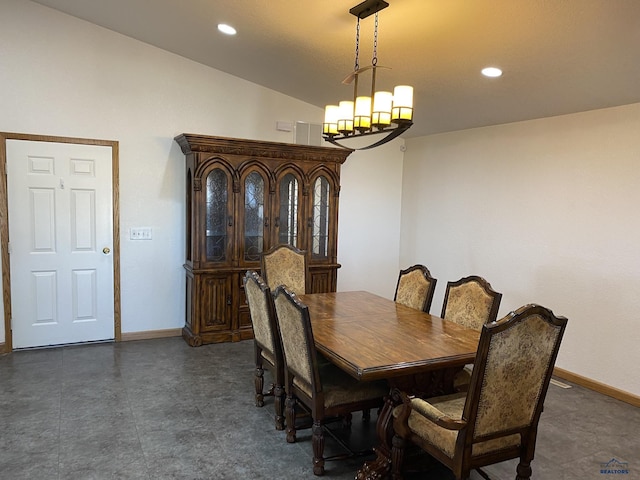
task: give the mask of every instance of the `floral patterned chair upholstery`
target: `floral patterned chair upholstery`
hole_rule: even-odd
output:
[[[274,291],[280,285],[285,285],[291,290],[299,294],[305,294],[309,284],[306,252],[286,244],[278,245],[263,253],[261,257],[261,274],[268,286]]]
[[[496,320],[501,300],[502,294],[494,291],[489,282],[478,276],[468,276],[454,282],[448,282],[446,289],[442,310],[441,318],[455,322],[463,326],[480,331],[484,324]],[[465,369],[458,373],[454,380],[454,387],[459,391],[467,390],[470,380],[472,365],[467,365]]]
[[[484,324],[496,320],[501,300],[502,294],[494,291],[489,282],[478,276],[467,276],[455,282],[448,282],[443,303],[441,318],[450,320],[469,328],[480,330]]]
[[[286,286],[280,286],[276,289],[274,299],[277,322],[283,348],[285,363],[285,380],[286,400],[285,405],[287,442],[292,443],[296,442],[296,413],[298,401],[310,410],[313,422],[312,429],[313,473],[317,475],[324,475],[324,432],[323,425],[329,418],[342,417],[350,418],[352,412],[364,409],[382,407],[383,397],[389,393],[389,387],[385,381],[367,382],[358,381],[333,364],[329,363],[320,364],[315,347],[308,308]]]
[[[400,271],[395,294],[394,301],[403,305],[429,313],[433,297],[437,280],[432,277],[428,269],[422,265],[415,265]]]
[[[457,480],[468,479],[472,469],[514,458],[520,458],[516,471],[516,480],[526,480],[531,477],[538,423],[560,345],[567,323],[567,318],[556,316],[547,308],[531,304],[522,307],[499,321],[483,325],[469,391],[428,399],[410,398],[402,392],[394,391],[393,397],[402,401],[393,411],[394,436],[392,458],[392,475],[394,480],[401,479],[404,451],[407,441],[416,444],[451,470]]]
[[[284,362],[281,343],[278,334],[272,295],[269,288],[260,276],[254,271],[247,271],[244,280],[245,291],[253,327],[256,365],[254,377],[255,389],[255,404],[259,407],[264,406],[264,396],[274,396],[275,420],[275,426],[277,430],[284,430]],[[273,382],[268,392],[263,392],[264,384],[264,366],[271,370]]]

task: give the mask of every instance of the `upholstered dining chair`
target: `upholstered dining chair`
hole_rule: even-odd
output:
[[[430,309],[433,298],[437,280],[432,277],[426,266],[417,264],[400,271],[394,297],[394,301],[408,307],[423,311],[428,313]]]
[[[407,442],[416,444],[451,470],[457,480],[468,479],[472,469],[515,458],[521,459],[516,469],[516,480],[526,480],[531,477],[538,423],[567,321],[565,317],[557,317],[549,309],[532,304],[524,306],[500,320],[483,325],[469,391],[428,399],[412,398],[394,389],[391,397],[402,401],[393,411],[394,433],[392,459],[392,479],[401,479],[404,452]]]
[[[455,322],[463,326],[480,331],[484,324],[496,320],[502,296],[491,287],[490,283],[483,278],[475,275],[462,278],[454,282],[448,282],[443,303],[441,318]],[[472,366],[468,365],[454,377],[454,385],[457,391],[466,390],[470,381]]]
[[[256,369],[254,374],[255,392],[255,404],[259,407],[264,406],[264,396],[274,396],[275,426],[277,430],[284,430],[284,362],[280,338],[278,334],[272,295],[269,288],[257,272],[253,271],[247,271],[243,280],[254,332],[255,360]],[[264,367],[271,371],[273,382],[269,390],[264,393]]]
[[[268,286],[274,291],[280,285],[285,285],[291,290],[299,294],[305,294],[309,284],[307,260],[306,252],[290,245],[284,244],[275,246],[262,254],[261,259],[261,274]]]
[[[480,330],[484,324],[496,320],[502,294],[495,291],[484,278],[477,276],[468,276],[454,282],[447,283],[441,316],[444,319],[453,321],[468,328]]]
[[[352,412],[382,406],[384,397],[390,391],[385,381],[367,382],[359,382],[332,363],[318,364],[308,308],[283,284],[275,290],[274,300],[277,322],[283,348],[285,363],[285,383],[286,397],[285,406],[287,442],[292,443],[296,442],[296,413],[299,401],[310,410],[313,422],[312,431],[313,471],[314,475],[323,475],[325,460],[323,456],[324,448],[324,423],[331,417],[345,417],[350,419]]]

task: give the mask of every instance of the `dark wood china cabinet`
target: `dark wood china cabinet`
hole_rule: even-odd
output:
[[[250,317],[242,282],[245,272],[250,269],[259,271],[261,254],[276,244],[285,243],[307,251],[311,282],[310,293],[335,291],[337,280],[337,235],[340,168],[352,150],[208,136],[188,134],[181,134],[175,138],[186,158],[186,320],[182,335],[190,345],[245,340],[253,337]]]

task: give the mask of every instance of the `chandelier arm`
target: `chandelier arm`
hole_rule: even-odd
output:
[[[406,122],[391,130],[370,131],[365,133],[336,138],[336,136],[324,136],[324,140],[334,145],[345,149],[356,150],[367,150],[384,144],[394,139],[406,131],[412,126],[413,122]],[[371,135],[377,135],[387,132],[387,136],[367,146],[358,148],[349,147],[341,144],[339,141]]]
[[[337,140],[332,137],[325,137],[324,140],[338,147],[345,149],[354,150],[354,149],[343,145],[339,143],[338,142]]]
[[[365,147],[359,148],[355,150],[365,150],[377,147],[386,143],[394,139],[406,131],[411,125],[405,125],[391,130],[387,136],[377,142]],[[371,133],[377,133],[376,131]]]

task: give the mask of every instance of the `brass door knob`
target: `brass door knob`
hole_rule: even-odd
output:
[[[105,255],[109,254],[110,253],[110,249],[108,247],[104,247],[103,250],[102,250]]]

